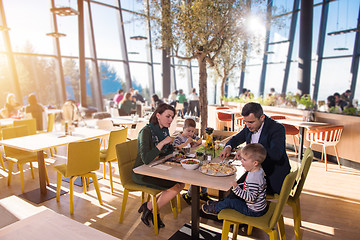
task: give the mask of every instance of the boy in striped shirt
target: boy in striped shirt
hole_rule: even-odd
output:
[[[257,217],[265,214],[267,210],[266,193],[266,185],[265,174],[260,164],[265,160],[267,154],[265,149],[260,143],[247,144],[242,150],[240,159],[242,164],[246,171],[244,175],[237,181],[231,183],[232,187],[229,195],[220,201],[209,201],[201,207],[203,211],[208,214],[218,214],[222,209],[229,208],[236,210],[245,215]]]

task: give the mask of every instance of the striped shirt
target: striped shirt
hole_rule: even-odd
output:
[[[177,146],[186,142],[188,138],[188,137],[183,136],[182,134],[178,134],[174,140],[174,146]],[[194,139],[196,141],[200,139],[199,137],[194,134],[192,137],[192,139]]]
[[[266,186],[265,173],[261,167],[258,171],[249,172],[246,178],[244,183],[240,183],[240,184],[231,190],[239,197],[245,200],[246,204],[247,204],[248,208],[256,212],[262,211],[267,207],[266,196]]]

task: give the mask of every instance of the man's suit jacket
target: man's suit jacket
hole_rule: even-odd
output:
[[[286,153],[286,141],[285,129],[283,125],[270,118],[266,116],[265,117],[264,123],[259,140],[259,143],[263,145],[267,152],[266,160],[262,163],[262,167],[266,175],[267,183],[267,188],[269,193],[280,193],[281,187],[284,180],[286,176],[290,171],[290,166],[288,157]],[[239,145],[245,142],[248,144],[251,142],[251,137],[252,133],[246,126],[237,134],[226,143],[226,146],[229,145],[233,148],[235,148]]]

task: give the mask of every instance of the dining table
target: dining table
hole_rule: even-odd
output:
[[[235,115],[241,114],[241,110],[237,109],[217,109],[219,110],[215,110],[218,112],[231,115],[231,131],[234,131],[235,123]]]
[[[301,161],[304,150],[305,128],[306,129],[310,129],[315,127],[319,127],[331,125],[332,124],[321,122],[313,122],[300,120],[294,119],[279,119],[277,121],[283,124],[293,125],[294,126],[299,127],[299,148],[298,163],[302,162]]]
[[[231,182],[235,181],[241,177],[246,170],[240,166],[236,166],[237,170],[234,174],[227,176],[214,176],[205,174],[199,171],[199,168],[194,170],[188,170],[183,168],[180,164],[176,165],[170,165],[166,163],[161,163],[161,159],[156,162],[148,165],[142,165],[132,170],[136,173],[154,177],[183,183],[188,184],[192,184],[192,192],[191,215],[191,239],[199,239],[200,229],[200,187],[205,187],[217,190],[224,191],[229,190],[231,186]],[[211,162],[220,162],[221,160],[219,157],[212,160]]]
[[[129,128],[133,125],[137,124],[138,122],[142,122],[146,121],[146,122],[150,121],[148,119],[132,116],[121,116],[117,117],[105,118],[106,119],[110,119],[116,127],[117,126],[124,126]]]
[[[47,186],[46,181],[45,168],[44,153],[43,151],[47,149],[66,145],[73,142],[77,142],[91,139],[103,137],[109,135],[110,131],[98,129],[82,127],[78,127],[80,128],[75,128],[71,135],[65,135],[65,131],[57,131],[31,135],[3,140],[0,140],[0,145],[18,149],[25,151],[32,152],[37,152],[37,160],[38,164],[39,180],[40,188],[21,194],[20,196],[30,201],[38,204],[42,202],[46,201],[52,198],[56,197],[56,189],[54,190],[51,186]]]

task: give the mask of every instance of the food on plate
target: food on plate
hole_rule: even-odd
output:
[[[225,164],[217,163],[205,163],[200,167],[200,171],[203,173],[211,175],[230,175],[236,172],[236,167]]]
[[[185,160],[183,161],[182,162],[182,163],[189,164],[198,164],[198,161],[192,160]]]

